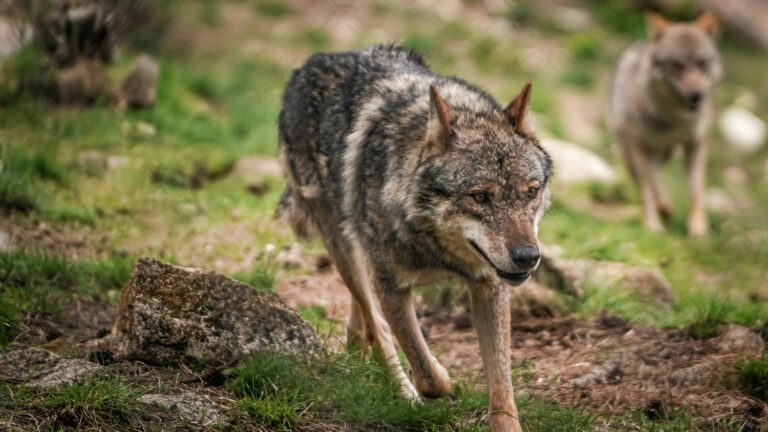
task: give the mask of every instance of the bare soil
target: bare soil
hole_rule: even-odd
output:
[[[516,315],[513,310],[512,339],[512,360],[515,367],[515,381],[519,392],[535,394],[564,405],[591,409],[606,415],[641,411],[651,418],[659,418],[681,411],[694,414],[703,422],[721,424],[739,422],[759,431],[768,421],[768,404],[740,394],[735,383],[734,365],[743,359],[760,355],[760,347],[749,342],[734,347],[729,333],[707,340],[694,340],[683,330],[634,326],[605,313],[588,322],[569,317],[531,318],[529,314]],[[450,310],[445,309],[421,318],[431,349],[455,379],[485,381],[477,337],[465,308],[457,307]],[[328,318],[334,320],[343,330],[349,307],[349,296],[339,276],[334,272],[289,278],[279,284],[278,293],[293,307],[318,305],[328,310]],[[422,305],[422,312],[429,310]]]

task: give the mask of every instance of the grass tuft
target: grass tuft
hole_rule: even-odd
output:
[[[37,430],[142,430],[144,408],[138,400],[145,390],[116,376],[97,376],[87,380],[63,387],[50,389],[19,387],[5,387],[0,392],[9,403],[0,402],[0,411],[8,411],[19,418],[23,418],[30,414],[34,416]]]
[[[704,296],[694,303],[696,317],[692,324],[688,325],[688,335],[695,339],[708,339],[717,335],[720,331],[722,325],[729,321],[728,316],[734,309],[733,304],[725,299],[717,296]]]
[[[76,295],[96,296],[108,299],[108,292],[118,289],[130,278],[133,263],[125,258],[118,258],[111,261],[85,261],[73,262],[61,257],[35,252],[17,251],[0,255],[0,321],[0,347],[5,346],[18,335],[21,313],[46,316],[58,316],[63,305]]]
[[[255,8],[258,13],[266,17],[273,18],[281,18],[293,14],[294,12],[290,5],[284,2],[272,0],[260,0],[256,2]]]
[[[371,359],[364,359],[357,355],[332,354],[321,358],[310,359],[264,354],[252,358],[237,373],[237,378],[229,384],[230,388],[243,397],[242,408],[255,420],[280,430],[300,428],[303,423],[328,421],[345,424],[353,430],[448,431],[465,431],[484,430],[488,394],[473,391],[469,385],[456,385],[454,398],[425,401],[415,405],[398,394],[398,387],[383,364]],[[532,397],[520,397],[518,401],[524,423],[533,431],[568,430],[576,431],[589,430],[594,420],[582,412],[563,408]]]
[[[742,392],[752,397],[768,402],[768,358],[763,355],[760,359],[752,360],[746,360],[739,363],[736,367],[737,378],[738,384]]]

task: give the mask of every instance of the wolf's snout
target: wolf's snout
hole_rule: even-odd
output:
[[[511,252],[511,256],[512,260],[519,269],[525,271],[531,270],[538,264],[540,257],[540,250],[536,245],[530,244],[526,244],[515,247]]]
[[[696,109],[699,105],[702,99],[702,93],[699,91],[693,91],[688,94],[686,98],[690,108],[692,109]]]

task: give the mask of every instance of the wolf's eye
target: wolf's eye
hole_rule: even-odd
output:
[[[683,70],[685,66],[682,62],[671,60],[673,61],[669,61],[669,65],[672,69],[673,70],[678,72]]]
[[[490,204],[492,200],[491,195],[487,192],[476,192],[478,193],[474,193],[470,194],[470,197],[477,203],[482,205],[486,205]]]
[[[697,67],[701,70],[707,70],[709,64],[708,60],[704,59],[699,59],[695,62]]]
[[[527,191],[527,196],[530,200],[531,199],[535,198],[538,194],[540,190],[540,187],[536,186],[531,186]]]

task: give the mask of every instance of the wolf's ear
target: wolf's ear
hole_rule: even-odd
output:
[[[652,40],[658,40],[670,25],[670,22],[660,14],[653,12],[647,12],[646,16],[649,38]]]
[[[530,130],[528,118],[529,114],[529,107],[532,84],[529,82],[524,85],[521,91],[509,104],[504,110],[505,113],[516,131],[522,134],[529,134]]]
[[[448,104],[442,97],[433,83],[430,87],[430,105],[427,128],[427,144],[430,148],[431,154],[438,155],[443,154],[447,150],[448,142],[452,133],[452,128],[451,123],[453,116],[453,112]]]
[[[705,12],[696,19],[695,24],[702,29],[711,36],[715,36],[718,31],[718,21],[716,16],[711,12]]]

